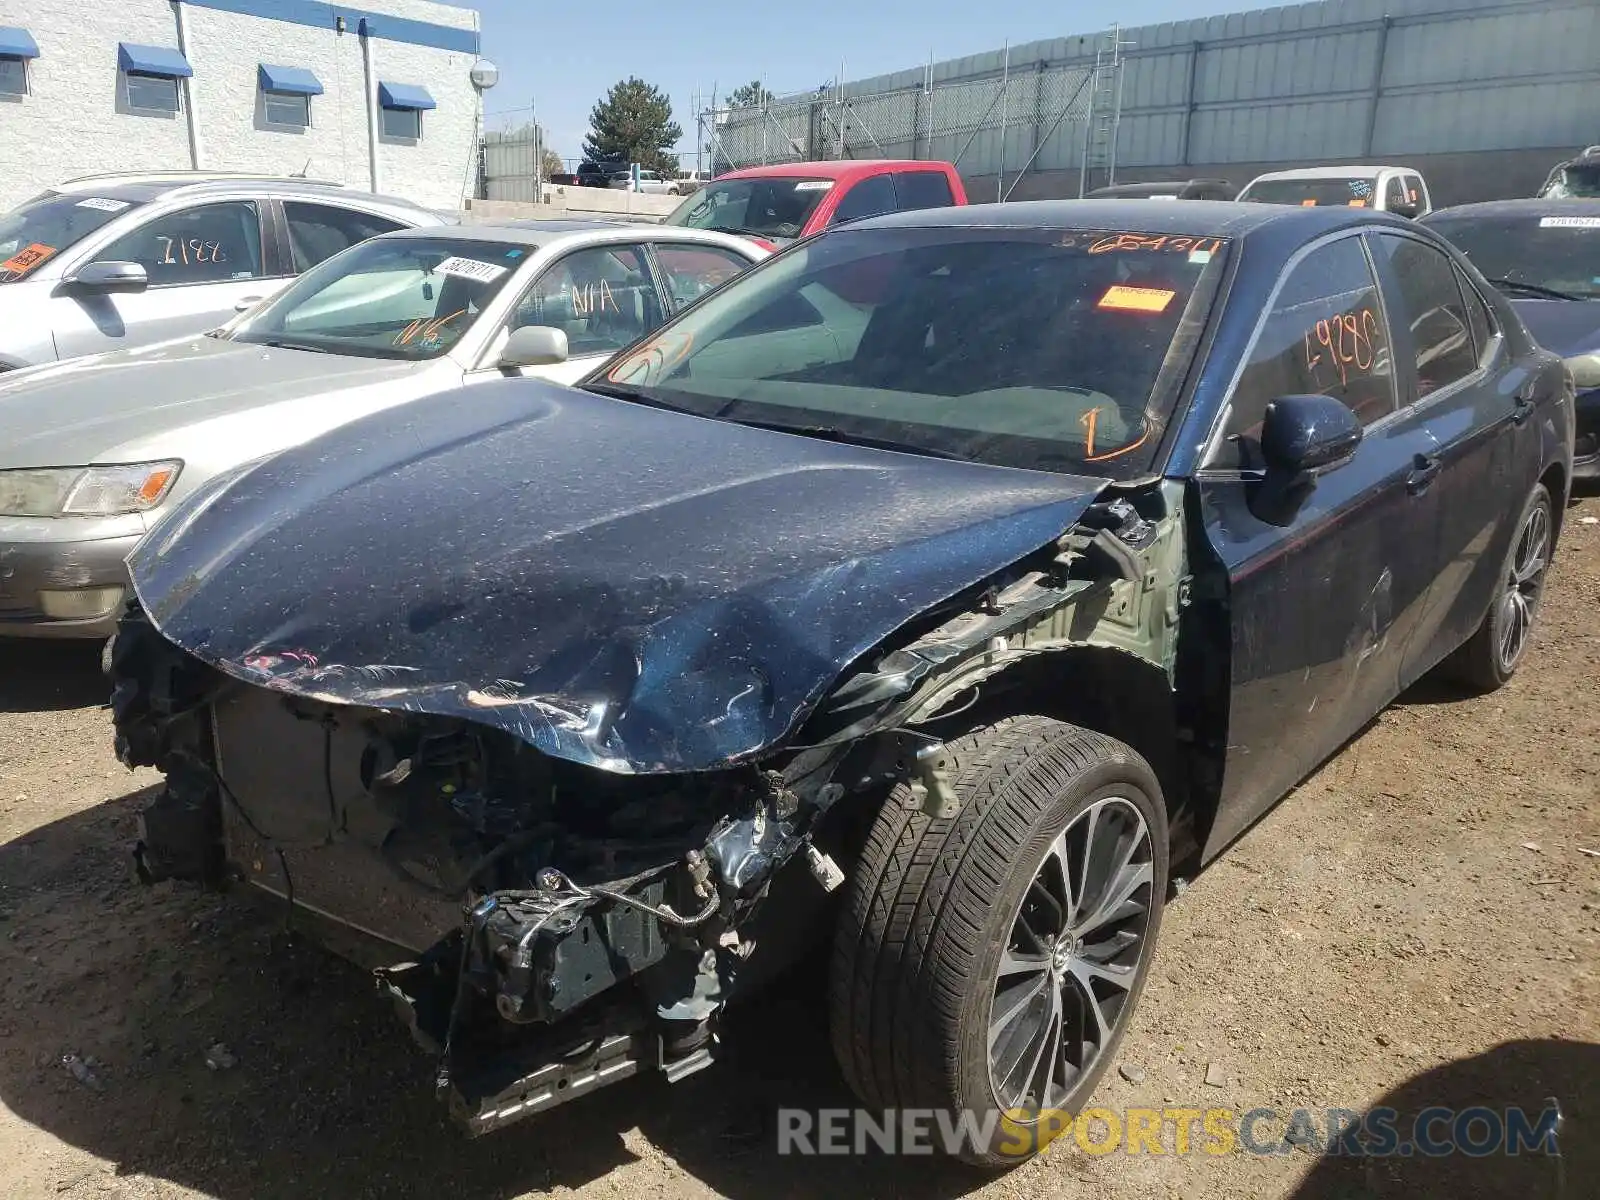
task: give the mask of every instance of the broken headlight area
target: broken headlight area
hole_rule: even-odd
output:
[[[456,720],[323,702],[232,681],[160,640],[135,655],[124,637],[111,665],[118,689],[119,746],[127,763],[161,765],[168,786],[145,812],[136,856],[145,879],[180,877],[251,886],[336,951],[370,968],[422,1045],[438,1056],[440,1088],[470,1132],[485,1132],[645,1069],[679,1077],[711,1061],[714,1024],[754,943],[743,933],[783,864],[807,862],[826,888],[841,881],[837,867],[807,842],[810,824],[842,789],[822,782],[841,753],[813,752],[788,759],[788,773],[751,766],[692,775],[628,776],[554,759],[498,730]]]

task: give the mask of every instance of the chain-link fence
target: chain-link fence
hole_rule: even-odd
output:
[[[860,157],[939,158],[958,165],[976,137],[992,130],[1003,139],[1022,137],[1015,168],[1024,171],[1029,162],[1046,141],[1060,136],[1064,126],[1087,126],[1094,106],[1094,67],[1036,65],[997,76],[872,94],[854,94],[834,88],[769,100],[759,105],[713,108],[701,114],[701,135],[709,142],[714,172],[761,164]]]

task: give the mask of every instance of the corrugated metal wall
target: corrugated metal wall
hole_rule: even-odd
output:
[[[1326,0],[1320,2],[1123,30],[1128,48],[1117,156],[1118,169],[1221,164],[1277,164],[1579,146],[1600,141],[1600,0]],[[1034,149],[1032,122],[1023,120],[1007,131],[1003,151],[1000,130],[982,130],[967,148],[959,167],[969,178],[1016,171]],[[1090,65],[1107,38],[1099,33],[1011,46],[1008,65],[1013,81],[1031,71]],[[1005,53],[994,51],[932,64],[934,86],[1000,76]],[[1082,152],[1083,125],[1068,124],[1042,149],[1033,171],[1076,171]],[[926,67],[845,84],[845,97],[860,97],[925,86]],[[934,155],[955,153],[937,140]]]

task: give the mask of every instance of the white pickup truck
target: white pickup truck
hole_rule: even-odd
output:
[[[1432,210],[1431,197],[1427,185],[1420,172],[1410,167],[1377,165],[1339,165],[1314,167],[1265,173],[1252,180],[1237,196],[1239,201],[1311,206],[1338,206],[1363,207],[1411,218],[1421,217]]]

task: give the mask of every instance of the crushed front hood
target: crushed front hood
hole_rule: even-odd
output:
[[[202,488],[149,536],[129,562],[144,610],[167,638],[226,673],[253,683],[331,701],[465,718],[501,729],[553,755],[619,772],[671,772],[719,768],[781,743],[850,663],[920,612],[1054,540],[1094,501],[1102,482],[837,444],[662,411],[536,381],[514,380],[450,392],[367,417]]]

